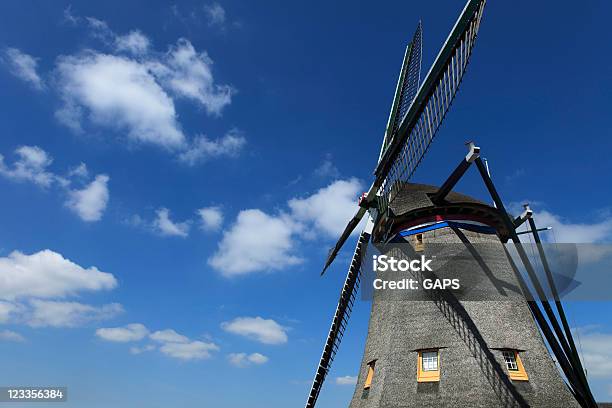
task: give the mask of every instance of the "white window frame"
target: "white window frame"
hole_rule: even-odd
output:
[[[519,369],[515,354],[515,351],[505,350],[501,353],[503,354],[504,361],[508,370],[511,371],[519,371]]]
[[[422,351],[422,371],[426,372],[431,371],[439,371],[438,362],[438,351]]]

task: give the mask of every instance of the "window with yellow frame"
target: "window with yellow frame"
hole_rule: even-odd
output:
[[[423,234],[419,233],[414,235],[414,250],[417,252],[421,252],[425,249],[424,248]]]
[[[518,381],[528,381],[528,376],[526,372],[521,359],[517,350],[502,350],[503,358],[507,368],[510,379]]]
[[[364,389],[369,389],[371,386],[374,375],[374,371],[375,365],[376,360],[374,360],[369,363],[368,364],[368,370],[365,382],[364,383]]]
[[[438,349],[430,349],[418,351],[417,381],[420,382],[435,382],[440,381],[440,358]]]

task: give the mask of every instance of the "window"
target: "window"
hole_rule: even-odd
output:
[[[518,371],[518,367],[515,354],[513,351],[511,351],[505,350],[507,351],[503,351],[503,354],[504,360],[506,364],[507,369],[511,371]]]
[[[368,363],[368,371],[364,385],[364,389],[369,389],[371,385],[374,374],[375,360]]]
[[[424,350],[422,351],[418,351],[418,357],[417,380],[419,382],[431,382],[440,381],[440,367],[439,350]]]
[[[438,369],[438,352],[429,351],[427,352],[423,352],[422,355],[422,367],[423,371],[437,371]]]
[[[528,377],[518,353],[516,350],[503,350],[502,353],[505,364],[509,374],[509,376],[512,380],[523,381],[528,381]]]
[[[418,252],[420,252],[424,250],[423,234],[419,234],[421,233],[414,235],[415,243],[414,250]]]

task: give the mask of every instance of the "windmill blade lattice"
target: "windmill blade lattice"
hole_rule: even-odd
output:
[[[383,154],[376,171],[376,184],[380,183],[377,200],[379,211],[385,212],[401,184],[410,179],[425,155],[452,103],[467,67],[475,42],[486,0],[471,0],[467,4],[432,66],[412,103],[405,115],[390,144]]]
[[[379,214],[386,214],[388,208],[402,182],[409,181],[426,153],[455,96],[466,69],[474,46],[486,0],[468,0],[461,14],[430,69],[403,118],[397,131],[383,142],[385,146],[375,172],[376,178],[365,198],[362,208],[375,207]],[[323,271],[331,264],[347,239],[365,213],[365,211],[358,211],[356,215],[350,222],[328,256]],[[395,101],[390,118],[397,112]]]
[[[306,404],[306,408],[314,408],[323,383],[330,369],[332,363],[344,334],[357,294],[357,290],[360,284],[361,266],[361,262],[371,235],[366,232],[362,232],[357,243],[353,258],[347,273],[345,281],[330,328],[308,398]]]
[[[422,53],[422,26],[420,22],[419,24],[410,45],[410,56],[405,79],[403,84],[398,107],[398,114],[393,129],[394,135],[400,125],[415,97],[418,90],[420,78]]]
[[[406,48],[406,50],[389,117],[381,150],[381,154],[383,153],[391,141],[393,136],[398,130],[400,125],[415,97],[418,90],[421,70],[422,48],[422,25],[420,21],[411,41]]]
[[[335,257],[345,242],[359,223],[365,214],[366,213],[366,209],[362,207],[359,207],[357,212],[351,219],[345,228],[341,235],[336,244],[330,251],[327,260],[321,273],[322,276],[333,261]]]

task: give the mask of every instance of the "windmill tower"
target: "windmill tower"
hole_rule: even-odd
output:
[[[535,241],[540,244],[538,231],[529,208],[517,218],[510,218],[480,156],[480,148],[469,142],[469,151],[441,187],[409,183],[411,177],[427,151],[454,98],[467,66],[476,38],[486,0],[469,0],[420,86],[421,45],[422,31],[420,22],[406,51],[372,186],[359,202],[359,207],[328,257],[322,275],[367,212],[368,221],[358,240],[305,408],[313,408],[345,331],[359,285],[372,285],[371,281],[362,282],[364,261],[370,262],[366,249],[370,241],[379,246],[382,254],[409,261],[420,256],[443,257],[448,261],[443,268],[434,272],[413,272],[414,280],[422,284],[426,278],[462,277],[478,295],[471,298],[460,293],[436,288],[424,298],[407,291],[398,299],[383,291],[374,291],[367,338],[356,387],[349,408],[392,407],[598,407],[590,391],[542,246],[538,245],[540,260],[546,272],[547,282],[539,280],[516,232],[517,227],[528,221]],[[494,207],[451,190],[472,164],[476,166],[493,201]],[[527,280],[504,244],[511,241],[527,274]],[[548,299],[543,283],[554,296]],[[399,243],[403,249],[398,251],[397,246],[380,244]],[[479,296],[491,296],[485,302]]]

